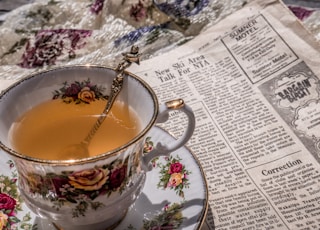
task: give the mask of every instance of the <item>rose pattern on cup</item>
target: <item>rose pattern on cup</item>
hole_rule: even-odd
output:
[[[87,194],[93,194],[98,191],[104,191],[103,195],[109,195],[115,191],[121,192],[121,188],[126,180],[126,168],[124,164],[119,161],[114,161],[110,167],[106,166],[96,167],[90,169],[73,172],[66,172],[62,175],[57,175],[51,174],[44,178],[37,174],[30,174],[27,179],[30,187],[30,192],[39,194],[50,182],[50,178],[58,192],[59,196],[70,200],[66,202],[74,202],[74,197],[70,196],[71,193],[75,193],[78,189],[87,191]],[[0,176],[0,196],[5,195],[7,201],[11,201],[5,209],[2,205],[7,202],[0,202],[0,229],[7,230],[11,229],[11,226],[20,225],[20,229],[30,229],[37,230],[36,226],[29,223],[31,218],[29,213],[24,216],[22,220],[18,219],[16,215],[21,209],[20,205],[22,202],[17,189],[17,174],[13,163],[10,159],[8,163],[13,172],[12,177]],[[167,205],[156,215],[151,219],[143,219],[143,229],[147,229],[161,227],[165,227],[171,229],[175,229],[179,227],[183,221],[182,211],[183,207],[183,203],[173,203]],[[160,181],[158,185],[168,185],[160,187],[165,188],[175,189],[178,194],[183,194],[182,187],[179,191],[179,187],[178,183],[173,183],[173,179],[180,173],[182,178],[182,174],[190,175],[190,173],[181,162],[181,158],[178,156],[176,157],[165,158],[166,164],[157,163],[160,158],[158,157],[152,163],[154,167],[161,167],[160,177]],[[84,208],[91,204],[91,207],[98,209],[100,204],[91,200],[87,197],[79,196],[78,201],[82,205],[75,209],[73,215],[76,216],[85,215],[86,209]],[[147,154],[153,150],[154,144],[151,137],[147,137],[145,141],[143,153]],[[186,176],[183,176],[184,189],[188,186],[188,180]],[[108,182],[109,179],[110,190],[102,189]],[[131,224],[127,229],[135,229]],[[60,203],[56,202],[56,207],[59,208]],[[6,190],[10,191],[11,196],[6,193]]]
[[[184,145],[193,133],[195,121],[191,108],[184,104],[182,99],[178,99],[159,105],[157,98],[151,87],[134,75],[128,72],[127,77],[128,88],[135,86],[134,90],[128,90],[128,97],[121,95],[121,100],[131,106],[134,111],[141,113],[141,126],[145,127],[130,142],[112,151],[97,156],[68,160],[48,160],[40,158],[26,156],[13,150],[1,142],[1,149],[13,157],[19,176],[19,187],[21,195],[29,209],[33,211],[35,215],[46,218],[61,228],[66,229],[103,229],[110,226],[114,226],[125,217],[131,205],[135,203],[140,194],[147,179],[147,171],[149,171],[152,158],[167,155]],[[10,111],[11,120],[1,122],[9,123],[14,122],[19,115],[14,111],[9,110],[12,100],[21,102],[23,110],[35,105],[40,102],[49,98],[58,99],[55,103],[60,105],[66,103],[78,104],[83,103],[89,104],[94,100],[99,100],[99,95],[104,89],[90,82],[105,82],[104,86],[111,82],[105,77],[114,77],[115,69],[96,66],[70,66],[46,71],[27,77],[4,93],[14,97],[6,97],[2,104],[3,111]],[[165,149],[154,148],[152,139],[148,138],[145,145],[145,138],[148,132],[158,123],[164,122],[169,118],[168,113],[175,109],[185,113],[189,121],[185,131],[186,135],[176,141],[172,140],[169,147]],[[78,79],[65,81],[70,73]],[[170,105],[174,102],[184,105],[176,108]],[[20,92],[32,92],[26,97],[21,96]],[[6,138],[10,135],[3,135],[5,144],[11,142]],[[160,139],[158,144],[162,144],[168,139]],[[7,224],[7,219],[4,215],[2,224]],[[100,102],[104,101],[109,99],[106,95]],[[155,173],[159,174],[159,168],[155,168]],[[47,155],[46,149],[41,154]],[[146,157],[143,152],[149,152]],[[101,74],[102,70],[107,74]],[[9,133],[9,128],[5,131]],[[152,187],[156,187],[156,183]]]
[[[126,183],[130,178],[134,169],[137,166],[131,166],[128,173],[127,173],[129,162],[128,164],[129,156],[122,161],[118,159],[107,165],[101,165],[103,166],[96,165],[95,167],[78,171],[65,171],[60,174],[52,173],[48,173],[44,175],[40,175],[35,173],[30,173],[25,176],[21,176],[22,183],[29,188],[29,192],[34,195],[39,195],[44,199],[52,203],[52,207],[58,211],[64,206],[73,204],[72,215],[74,219],[86,215],[86,212],[90,210],[98,210],[99,208],[105,206],[100,202],[94,200],[101,196],[105,196],[109,197],[112,193],[122,193],[126,187]],[[52,196],[48,196],[48,194],[52,194]]]
[[[151,137],[147,137],[144,144],[143,153],[146,154],[152,151],[154,147],[154,144],[152,140],[151,141]]]
[[[23,216],[18,218],[19,211],[22,211],[22,201],[18,191],[17,184],[17,173],[13,163],[10,159],[7,163],[11,172],[11,176],[0,175],[0,229],[4,230],[19,229],[30,229],[37,230],[37,227],[30,224],[31,218],[30,211]]]
[[[151,137],[147,137],[145,141],[145,142],[143,150],[143,154],[147,154],[153,150],[154,148],[154,144],[152,140],[151,141]],[[156,157],[150,161],[152,162],[151,163],[153,167],[156,167],[156,163],[159,158],[160,157]]]
[[[64,82],[62,87],[59,89],[54,91],[53,94],[53,99],[62,99],[65,103],[69,103],[73,102],[77,104],[83,103],[88,104],[93,101],[102,99],[103,100],[107,100],[109,96],[102,94],[106,87],[96,85],[91,83],[90,79],[88,79],[82,82],[76,81],[70,84],[68,82]]]

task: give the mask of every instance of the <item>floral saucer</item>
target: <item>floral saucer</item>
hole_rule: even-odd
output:
[[[142,192],[134,204],[130,207],[126,216],[116,228],[121,230],[126,229],[130,230],[147,229],[200,229],[204,221],[208,206],[208,190],[203,171],[198,161],[188,148],[182,147],[171,154],[171,157],[161,157],[153,160],[152,170],[148,172],[146,182]],[[4,152],[0,151],[1,162],[0,163],[0,229],[9,230],[13,229],[52,230],[58,229],[53,224],[46,220],[36,217],[25,205],[21,199],[17,189],[17,174],[14,164]],[[145,144],[145,155],[151,150],[158,140],[169,143],[175,139],[164,130],[158,127],[154,127],[149,134]]]

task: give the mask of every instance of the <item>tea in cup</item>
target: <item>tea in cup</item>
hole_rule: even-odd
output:
[[[0,147],[13,158],[19,175],[19,190],[24,200],[30,209],[39,216],[48,219],[64,230],[103,229],[114,227],[124,218],[128,209],[135,201],[144,186],[146,174],[150,167],[149,162],[155,157],[168,154],[184,145],[190,138],[194,130],[195,120],[192,110],[180,99],[173,100],[159,106],[157,98],[150,86],[137,76],[125,70],[122,89],[105,119],[93,137],[86,146],[88,155],[77,155],[81,150],[77,149],[78,144],[83,142],[88,133],[95,124],[108,100],[112,83],[118,72],[113,68],[98,66],[84,65],[58,68],[33,74],[21,80],[2,92],[0,96]],[[187,115],[188,119],[184,135],[174,142],[166,143],[159,142],[152,152],[144,155],[143,152],[146,135],[155,124],[163,122],[169,119],[170,110],[178,110]],[[70,145],[75,150],[70,150]]]

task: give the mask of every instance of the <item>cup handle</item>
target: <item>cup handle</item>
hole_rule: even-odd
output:
[[[192,110],[189,106],[184,103],[183,99],[176,99],[167,102],[160,106],[159,111],[158,117],[155,123],[163,123],[169,119],[169,112],[174,110],[178,110],[185,113],[188,119],[188,123],[186,129],[183,134],[180,138],[170,143],[166,144],[161,142],[161,141],[157,143],[153,150],[144,156],[143,155],[143,160],[146,166],[148,165],[151,160],[159,156],[168,156],[172,152],[176,150],[186,144],[191,137],[194,131],[195,127],[195,118],[194,114]],[[151,169],[150,167],[147,168]]]

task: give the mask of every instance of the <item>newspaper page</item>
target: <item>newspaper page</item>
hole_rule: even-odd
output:
[[[252,2],[240,10],[205,31],[197,38],[166,54],[143,62],[138,68],[133,66],[130,70],[145,79],[154,89],[161,103],[176,98],[182,98],[193,108],[196,118],[196,130],[188,145],[198,158],[205,172],[209,191],[209,207],[206,222],[209,229],[320,229],[320,98],[319,94],[320,58],[319,46],[314,39],[282,2],[274,0],[263,0]],[[184,119],[173,114],[172,122],[165,123],[164,127],[178,137],[182,131]]]

